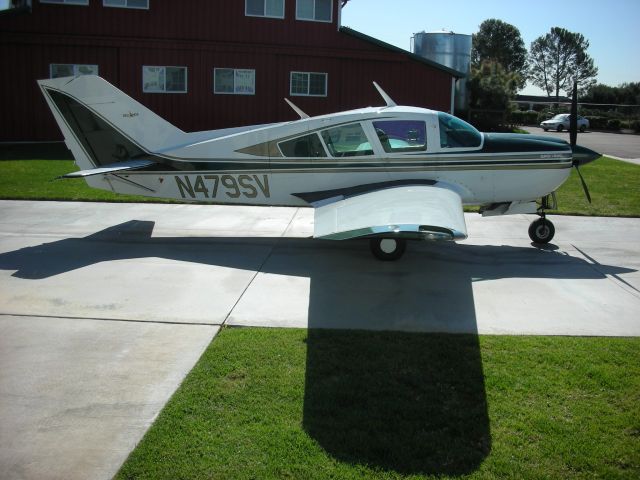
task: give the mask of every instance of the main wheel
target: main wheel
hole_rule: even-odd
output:
[[[562,132],[564,127],[561,123],[560,125],[557,126],[557,130],[558,132]]]
[[[545,244],[550,242],[553,238],[555,233],[555,229],[553,223],[545,218],[541,218],[532,222],[528,230],[529,237],[534,243],[541,244]]]
[[[586,131],[586,127],[584,124],[580,126],[579,131],[583,133]]]
[[[385,261],[393,261],[399,259],[404,254],[406,247],[406,239],[386,238],[374,238],[370,240],[370,248],[373,255],[380,260]]]

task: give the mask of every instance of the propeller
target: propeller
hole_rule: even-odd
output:
[[[575,167],[580,179],[584,193],[589,203],[592,203],[590,194],[586,183],[580,171],[579,167],[581,163],[587,163],[587,157],[593,157],[588,153],[595,154],[595,153],[583,147],[577,147],[577,116],[578,111],[577,98],[577,81],[574,81],[573,87],[571,108],[570,117],[570,143],[573,154],[573,166]]]

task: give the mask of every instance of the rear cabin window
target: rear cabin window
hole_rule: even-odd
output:
[[[359,156],[373,155],[373,149],[361,125],[357,123],[328,129],[321,132],[322,137],[332,157],[337,157]]]
[[[315,133],[279,143],[278,145],[282,153],[286,157],[326,157],[326,153],[318,136],[316,133]]]
[[[400,152],[424,151],[427,147],[426,130],[425,122],[419,121],[393,120],[395,121],[381,121],[373,122],[373,125],[383,148],[387,153]]]
[[[440,135],[440,144],[442,148],[466,148],[479,147],[482,141],[482,135],[479,131],[469,124],[458,118],[440,111],[438,115]]]

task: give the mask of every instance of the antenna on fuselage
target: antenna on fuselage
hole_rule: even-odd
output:
[[[386,103],[386,106],[389,107],[397,106],[397,105],[386,92],[382,89],[378,83],[374,81],[373,84],[380,94]]]
[[[287,98],[283,98],[291,108],[299,115],[301,119],[309,118],[309,115],[308,115]]]

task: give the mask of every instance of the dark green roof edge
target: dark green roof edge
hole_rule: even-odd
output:
[[[339,30],[341,32],[370,43],[394,52],[403,54],[414,60],[445,72],[457,78],[467,77],[465,73],[455,70],[415,54],[362,33],[345,26],[341,26]]]

